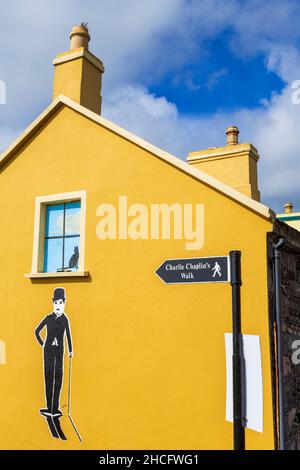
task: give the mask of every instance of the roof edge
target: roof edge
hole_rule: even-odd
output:
[[[267,206],[250,198],[229,186],[216,179],[167,152],[161,149],[117,125],[63,95],[59,95],[25,130],[0,156],[0,167],[6,163],[19,148],[23,145],[24,141],[28,140],[31,136],[58,107],[64,105],[74,110],[115,133],[132,142],[187,174],[202,182],[246,207],[263,217],[272,221],[275,217],[275,213]]]
[[[44,110],[16,139],[0,154],[0,168],[7,162],[14,153],[18,151],[18,150],[31,136],[43,123],[59,106],[65,104],[61,98],[64,96],[60,95],[48,106]]]

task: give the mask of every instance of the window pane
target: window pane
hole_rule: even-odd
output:
[[[74,201],[76,202],[66,203],[65,224],[65,235],[79,235],[80,233],[80,201]]]
[[[45,239],[45,247],[44,268],[44,272],[57,272],[57,270],[62,268],[63,241],[63,238],[56,238],[52,239]]]
[[[55,205],[47,205],[46,208],[46,222],[45,233],[46,237],[51,236],[62,236],[63,234],[63,223],[64,209],[64,205],[62,204],[57,204]]]
[[[74,271],[78,270],[79,264],[79,256],[80,240],[80,236],[75,236],[77,237],[65,238],[64,259],[64,266],[65,268],[69,268],[73,271]]]

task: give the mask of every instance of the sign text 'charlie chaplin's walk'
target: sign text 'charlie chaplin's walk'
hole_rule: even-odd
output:
[[[215,256],[217,257],[201,258],[173,259],[165,260],[161,266],[157,269],[156,274],[167,284],[192,283],[224,282],[230,282],[230,273],[228,256]]]

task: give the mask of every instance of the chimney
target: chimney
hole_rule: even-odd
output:
[[[255,147],[250,143],[239,144],[238,140],[239,130],[237,126],[231,126],[226,128],[226,146],[222,147],[216,147],[189,153],[187,158],[187,162],[195,167],[219,180],[255,200],[260,201],[260,193],[258,189],[257,174],[257,163],[259,159],[259,155]]]
[[[101,114],[101,98],[102,75],[104,72],[104,67],[102,61],[100,60],[89,51],[89,46],[90,36],[86,23],[82,23],[73,27],[70,36],[70,50],[57,55],[53,62],[54,68],[54,75],[53,98],[54,99],[61,94],[73,100],[89,109],[97,114]]]
[[[238,127],[234,126],[230,126],[226,129],[227,145],[237,145],[238,143],[238,137],[239,131]]]
[[[293,204],[290,202],[289,202],[284,205],[285,213],[287,214],[289,214],[293,213]]]
[[[70,39],[71,41],[70,46],[70,50],[76,49],[82,47],[86,50],[88,50],[88,44],[90,40],[90,36],[88,30],[87,25],[83,23],[81,23],[81,25],[74,26],[70,34]]]

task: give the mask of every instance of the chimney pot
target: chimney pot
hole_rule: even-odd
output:
[[[70,35],[71,43],[71,50],[66,51],[57,55],[53,62],[54,68],[53,99],[55,99],[60,95],[64,95],[83,106],[96,113],[101,115],[101,96],[102,76],[104,72],[104,67],[102,61],[93,54],[88,51],[88,43],[90,38],[87,26],[84,22],[73,27]]]
[[[289,202],[284,205],[285,213],[288,214],[292,213],[293,211],[293,204],[290,202]]]
[[[82,47],[86,50],[88,50],[88,44],[90,40],[90,37],[87,26],[84,22],[79,25],[75,25],[72,29],[71,33],[70,34],[70,50],[71,50]]]
[[[234,126],[228,126],[226,130],[227,141],[227,145],[237,145],[238,143],[238,137],[239,131],[238,127]]]

